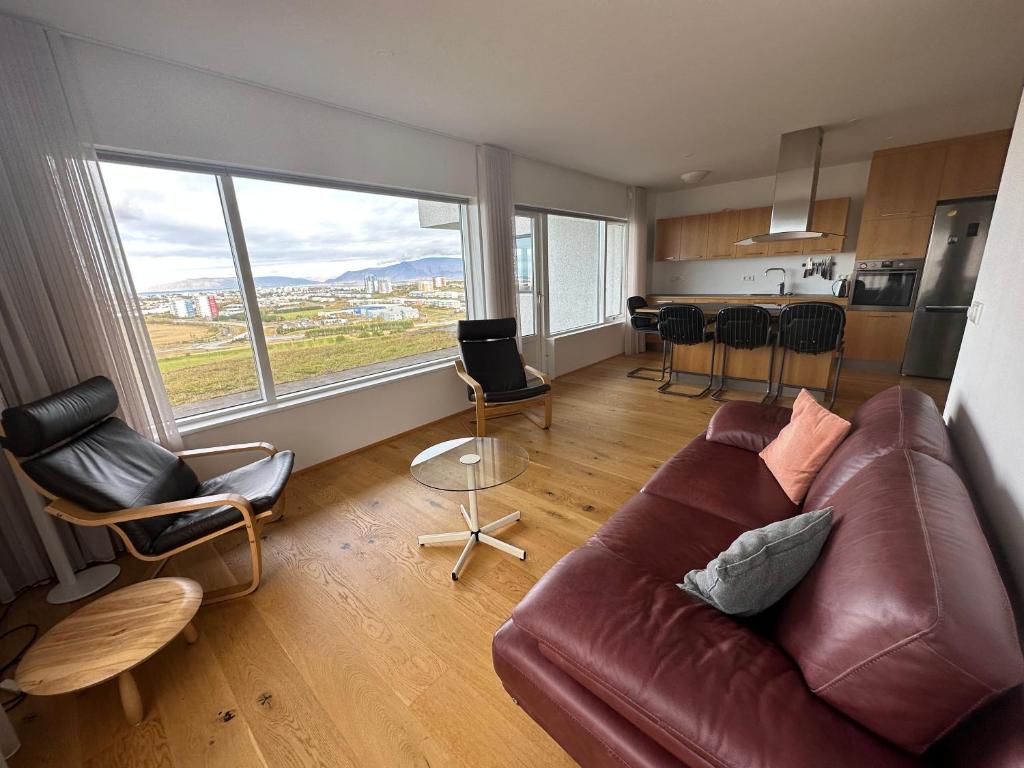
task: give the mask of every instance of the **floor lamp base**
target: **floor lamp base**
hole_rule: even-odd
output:
[[[82,570],[75,574],[75,580],[71,582],[59,583],[47,593],[46,601],[51,604],[63,604],[72,602],[93,594],[99,591],[116,579],[120,572],[120,566],[113,564],[101,564]]]

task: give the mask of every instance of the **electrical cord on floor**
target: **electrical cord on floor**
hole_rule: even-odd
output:
[[[0,668],[0,680],[3,680],[7,670],[17,664],[35,641],[39,633],[39,625],[32,623],[27,623],[12,628],[0,633],[0,642],[11,635],[24,630],[31,630],[31,636],[10,660],[1,664]],[[26,694],[18,691],[14,696],[2,702],[3,710],[9,711],[15,708],[26,698]],[[5,606],[3,612],[0,616],[0,627],[3,623],[13,606],[13,601]]]

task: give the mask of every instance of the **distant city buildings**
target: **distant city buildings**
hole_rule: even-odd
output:
[[[377,282],[377,292],[381,294],[391,294],[393,291],[392,283],[390,279],[386,278],[380,278]]]
[[[193,298],[179,298],[172,301],[170,305],[170,312],[174,317],[184,319],[200,316],[207,319],[214,319],[218,317],[219,309],[215,295],[204,295]]]
[[[216,296],[212,295],[206,295],[196,298],[195,302],[200,316],[207,319],[217,319],[219,312]]]
[[[364,277],[363,285],[366,292],[372,294],[377,293],[378,287],[378,282],[377,277],[373,274],[369,274]]]
[[[190,318],[196,316],[196,307],[193,299],[182,299],[175,299],[170,306],[172,315],[178,318]]]
[[[448,279],[442,276],[435,276],[433,279],[433,288],[443,288],[447,285]]]
[[[434,284],[432,280],[421,280],[416,283],[417,291],[428,292],[434,290]]]
[[[412,319],[417,319],[420,315],[419,310],[414,307],[395,304],[372,304],[353,308],[345,311],[358,316],[389,321]]]

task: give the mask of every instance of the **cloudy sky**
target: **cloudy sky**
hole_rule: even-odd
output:
[[[348,270],[379,266],[431,256],[462,257],[461,233],[456,230],[420,228],[417,201],[388,196],[237,178],[235,186],[254,275],[300,277],[320,280],[335,277]],[[214,176],[112,163],[103,163],[103,174],[137,289],[143,291],[164,284],[190,278],[235,276]]]

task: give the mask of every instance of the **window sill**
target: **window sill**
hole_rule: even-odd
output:
[[[236,422],[242,421],[336,397],[388,383],[418,376],[451,367],[458,354],[412,366],[404,367],[365,378],[286,395],[273,402],[263,402],[241,405],[207,414],[186,417],[178,421],[179,432],[183,436],[195,434]]]
[[[579,328],[567,330],[549,335],[548,339],[557,339],[569,337],[606,328],[623,324],[625,318],[621,316],[620,317],[609,319],[604,322]]]

